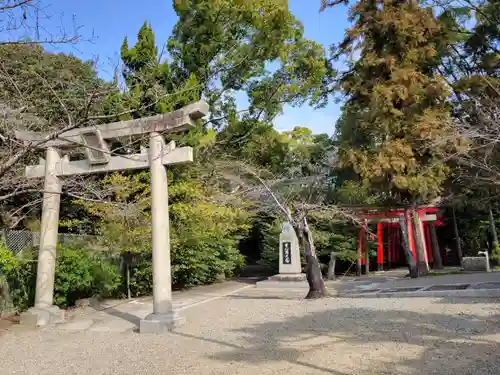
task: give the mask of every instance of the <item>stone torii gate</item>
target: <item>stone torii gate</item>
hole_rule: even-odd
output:
[[[35,306],[21,315],[21,323],[39,326],[64,320],[64,312],[53,304],[53,299],[60,202],[62,187],[60,177],[87,174],[136,169],[151,168],[152,221],[153,289],[153,312],[140,322],[140,332],[153,332],[164,331],[182,323],[183,319],[174,312],[172,305],[167,173],[164,166],[193,162],[193,152],[191,147],[176,148],[174,141],[166,145],[163,136],[159,133],[174,133],[194,127],[194,122],[207,114],[209,110],[208,104],[202,100],[170,113],[144,118],[70,130],[60,135],[55,139],[43,142],[39,148],[46,149],[46,160],[41,159],[39,165],[26,166],[26,178],[44,178],[44,187],[35,299]],[[109,140],[142,135],[149,135],[149,149],[142,149],[138,154],[111,156],[107,143]],[[84,145],[86,152],[86,160],[70,161],[68,155],[62,157],[59,149],[75,147]],[[50,134],[31,132],[16,132],[16,138],[28,145],[45,140]]]

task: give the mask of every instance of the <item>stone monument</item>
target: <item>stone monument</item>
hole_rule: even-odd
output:
[[[463,262],[462,269],[465,271],[474,271],[491,272],[489,261],[489,255],[487,251],[479,251],[478,256],[474,257],[463,257]]]
[[[203,101],[199,101],[173,112],[145,118],[69,130],[48,141],[50,134],[31,132],[16,132],[16,138],[32,148],[45,149],[46,158],[41,160],[38,166],[26,166],[26,178],[44,178],[44,188],[35,299],[35,306],[21,315],[21,324],[40,326],[64,320],[64,314],[58,307],[53,305],[53,299],[60,200],[62,185],[61,177],[67,176],[149,168],[151,172],[152,219],[153,289],[153,312],[140,322],[140,332],[165,331],[182,322],[172,307],[170,251],[167,174],[164,166],[192,162],[193,152],[191,147],[176,148],[174,141],[166,145],[161,134],[178,132],[195,126],[194,122],[207,114],[209,109],[208,104]],[[128,138],[146,134],[149,139],[149,149],[142,149],[138,154],[111,156],[107,141],[124,137]],[[59,149],[77,147],[85,147],[86,160],[70,161],[68,155],[62,157]]]
[[[277,281],[302,281],[306,280],[306,275],[301,272],[301,259],[298,238],[292,226],[289,222],[285,221],[281,226],[281,230],[279,238],[279,274],[271,277],[270,280]]]

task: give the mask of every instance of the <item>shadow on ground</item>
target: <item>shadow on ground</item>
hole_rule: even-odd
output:
[[[273,361],[286,361],[292,364],[302,366],[305,370],[320,373],[341,375],[357,373],[351,361],[358,361],[357,372],[363,368],[365,373],[390,374],[452,374],[456,375],[469,374],[479,375],[500,373],[499,337],[491,337],[500,333],[500,314],[484,317],[463,314],[454,316],[441,314],[411,312],[406,310],[382,311],[363,308],[339,308],[337,309],[311,313],[307,315],[280,322],[269,322],[239,329],[235,333],[246,343],[240,345],[180,332],[173,332],[177,335],[214,343],[228,350],[210,356],[211,359],[233,363],[239,361],[261,366]],[[321,360],[321,356],[329,356],[327,361]],[[319,349],[322,354],[311,354]],[[339,356],[333,360],[330,356]],[[334,362],[339,366],[330,366]],[[445,300],[444,303],[453,303]]]

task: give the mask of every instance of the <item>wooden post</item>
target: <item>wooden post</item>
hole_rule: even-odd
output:
[[[429,263],[429,264],[433,263],[433,256],[431,239],[430,228],[431,222],[426,222],[428,223],[423,223],[425,239],[426,251]]]
[[[370,271],[370,254],[368,244],[368,236],[367,232],[365,232],[364,245],[365,267],[365,274],[368,275]]]
[[[400,262],[400,249],[402,249],[404,253],[404,247],[401,241],[401,237],[402,233],[401,228],[400,226],[399,231],[397,227],[394,233],[393,249],[392,250],[393,261],[397,264]]]
[[[393,236],[394,232],[392,224],[390,224],[388,225],[387,234],[388,241],[387,246],[387,250],[388,268],[390,269],[392,265],[392,252],[393,240],[394,242]]]
[[[377,267],[378,271],[382,271],[383,269],[384,260],[383,245],[383,224],[384,223],[380,222],[377,225]]]

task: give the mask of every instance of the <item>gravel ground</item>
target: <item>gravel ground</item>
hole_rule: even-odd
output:
[[[314,301],[296,300],[294,296],[274,295],[255,289],[249,289],[237,295],[214,301],[183,311],[188,323],[173,333],[164,335],[143,335],[131,333],[64,332],[55,328],[32,331],[16,329],[0,335],[0,374],[58,375],[79,374],[97,375],[106,374],[132,375],[141,374],[215,374],[220,375],[233,374],[256,375],[277,374],[296,375],[319,374],[352,375],[365,374],[417,374],[462,375],[500,374],[500,300],[404,298],[392,299],[326,299]]]

